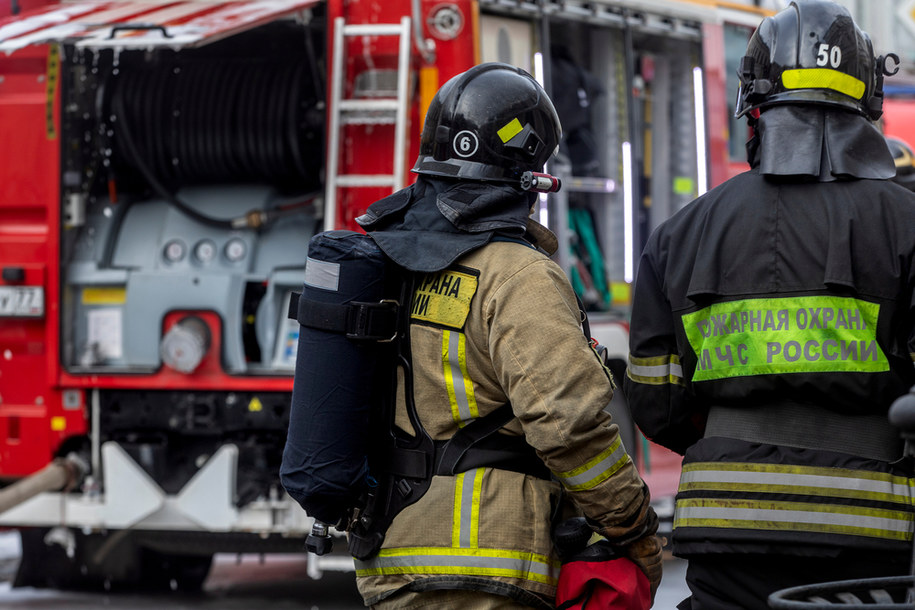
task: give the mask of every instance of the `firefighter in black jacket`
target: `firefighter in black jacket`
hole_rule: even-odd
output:
[[[677,606],[683,609],[764,609],[772,591],[808,583],[907,574],[913,536],[913,478],[897,432],[886,422],[889,405],[915,383],[915,263],[915,195],[891,181],[895,163],[873,122],[881,115],[885,58],[875,58],[871,42],[845,9],[830,1],[797,2],[759,24],[741,63],[737,116],[747,116],[755,134],[747,146],[751,169],[698,198],[658,228],[649,239],[641,259],[634,295],[629,362],[625,388],[635,421],[648,438],[685,456],[673,522],[673,553],[689,560],[687,580],[692,596]]]

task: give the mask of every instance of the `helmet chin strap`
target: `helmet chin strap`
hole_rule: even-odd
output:
[[[560,191],[561,183],[560,179],[547,173],[527,171],[521,175],[520,184],[522,190],[540,193],[547,193]]]

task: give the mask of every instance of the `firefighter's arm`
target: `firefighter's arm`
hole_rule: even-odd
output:
[[[489,348],[494,368],[520,422],[527,440],[597,529],[605,531],[624,544],[649,534],[651,514],[646,487],[621,441],[617,426],[605,410],[612,397],[612,384],[608,373],[579,326],[580,315],[573,291],[561,269],[551,261],[545,259],[527,266],[493,293],[485,307],[490,326]]]
[[[647,438],[682,455],[689,446],[701,439],[704,425],[701,415],[691,409],[676,342],[673,312],[660,286],[652,258],[646,253],[641,260],[633,298],[630,326],[630,348],[628,368],[623,387],[634,421]]]

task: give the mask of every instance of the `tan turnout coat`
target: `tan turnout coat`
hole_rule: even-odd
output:
[[[620,440],[618,429],[604,409],[613,397],[612,379],[580,329],[580,314],[575,295],[562,269],[541,252],[518,242],[495,241],[459,259],[454,266],[419,278],[412,307],[411,340],[415,405],[421,422],[434,439],[448,440],[463,425],[509,402],[516,418],[504,428],[511,434],[523,434],[555,476],[553,482],[506,470],[478,468],[453,476],[435,476],[426,495],[398,515],[388,531],[380,554],[369,561],[356,561],[358,586],[367,604],[375,603],[407,585],[421,589],[433,582],[451,582],[457,588],[474,588],[481,578],[509,589],[518,587],[552,601],[560,567],[550,539],[550,518],[560,499],[560,482],[584,514],[604,527],[616,526],[638,513],[647,499],[643,483]],[[410,431],[402,395],[398,400],[398,425]]]

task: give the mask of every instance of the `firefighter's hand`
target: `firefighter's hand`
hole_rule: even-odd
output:
[[[651,601],[653,602],[662,577],[662,545],[658,536],[650,534],[623,547],[627,555],[646,575],[650,584]]]

